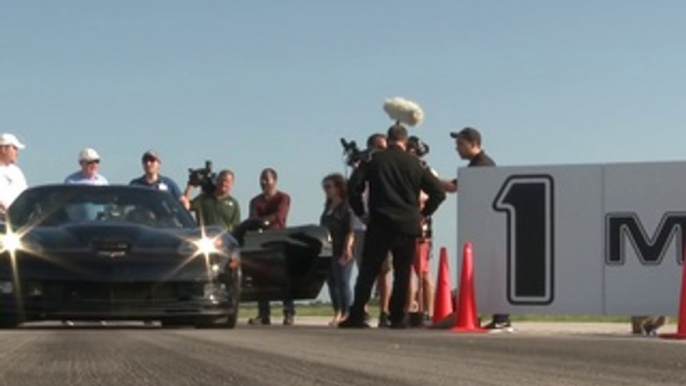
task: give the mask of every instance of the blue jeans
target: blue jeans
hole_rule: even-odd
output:
[[[271,309],[269,301],[260,300],[258,303],[258,314],[260,318],[269,318],[271,314]],[[283,303],[284,314],[286,315],[295,316],[295,305],[293,299],[289,300],[284,300]]]
[[[327,281],[330,296],[335,313],[340,313],[347,315],[352,304],[352,293],[350,284],[353,265],[353,260],[348,261],[345,265],[341,265],[338,258],[332,259],[332,264]]]

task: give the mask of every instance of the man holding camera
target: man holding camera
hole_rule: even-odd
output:
[[[376,284],[379,297],[379,303],[380,311],[378,325],[379,328],[385,328],[390,326],[389,315],[389,307],[391,292],[391,285],[390,274],[392,270],[392,255],[389,254],[382,265]],[[359,270],[362,265],[363,249],[366,231],[366,225],[358,216],[352,216],[352,227],[354,232],[353,253],[355,259]],[[383,150],[387,148],[387,139],[385,134],[379,133],[374,133],[368,137],[366,153],[370,154],[374,152]],[[349,162],[353,169],[357,169],[362,161],[352,163]],[[364,202],[365,208],[367,208],[368,194],[364,193]],[[365,320],[369,313],[365,312]]]
[[[144,172],[144,175],[131,181],[129,185],[146,187],[151,189],[169,192],[174,197],[179,200],[181,200],[182,194],[176,183],[170,178],[160,175],[161,158],[160,158],[159,153],[153,150],[148,150],[143,154],[141,159]]]
[[[410,276],[410,270],[414,257],[417,238],[421,235],[421,221],[435,212],[446,196],[440,181],[423,166],[418,158],[406,152],[408,139],[407,129],[397,123],[388,130],[388,149],[373,154],[370,160],[361,164],[353,173],[349,182],[350,204],[356,215],[368,223],[364,247],[362,264],[355,288],[355,300],[348,319],[340,324],[340,328],[364,328],[369,327],[364,319],[364,308],[369,300],[374,282],[389,252],[393,253],[394,282],[390,305],[390,318],[391,328],[407,328],[407,315],[406,308]],[[419,207],[419,191],[424,191],[429,196],[422,211]],[[362,195],[368,189],[369,198],[368,211],[364,207]]]
[[[262,193],[254,197],[250,202],[250,218],[262,220],[268,229],[280,229],[285,228],[290,207],[290,196],[287,194],[278,190],[277,185],[278,175],[274,169],[268,168],[262,171],[260,175],[260,185]],[[260,324],[267,325],[271,325],[271,310],[269,301],[261,299],[258,303],[258,317],[249,319],[249,324],[254,325]],[[294,301],[286,296],[283,302],[284,313],[283,325],[289,326],[294,323],[295,311],[295,306]]]
[[[234,182],[234,173],[230,170],[222,170],[216,177],[213,189],[207,189],[204,187],[202,192],[190,201],[190,195],[193,189],[198,186],[196,181],[191,178],[184,194],[185,199],[182,199],[188,209],[195,212],[198,223],[202,226],[218,225],[224,227],[228,233],[232,231],[240,224],[240,209],[238,201],[231,194]],[[212,178],[210,175],[206,178]]]

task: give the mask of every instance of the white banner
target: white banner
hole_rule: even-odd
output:
[[[458,246],[470,240],[474,245],[475,271],[479,312],[486,313],[559,313],[563,314],[672,315],[677,312],[681,279],[681,258],[684,254],[686,235],[686,163],[606,164],[605,165],[475,168],[464,168],[459,170],[458,227]]]

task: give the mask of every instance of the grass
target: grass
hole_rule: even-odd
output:
[[[540,322],[559,322],[582,323],[630,323],[630,318],[626,316],[596,315],[559,315],[537,314],[522,314],[512,316],[513,321]],[[297,304],[297,315],[307,317],[330,317],[334,314],[331,305],[319,302]],[[240,314],[245,317],[250,317],[257,314],[257,306],[254,304],[246,304],[241,306]],[[379,313],[379,309],[378,304],[371,304],[369,310],[372,317],[377,317]],[[274,311],[278,311],[280,306],[277,302],[272,305]]]

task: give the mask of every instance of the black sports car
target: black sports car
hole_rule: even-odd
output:
[[[0,226],[0,327],[13,327],[23,322],[42,320],[160,320],[164,326],[191,325],[200,327],[221,326],[232,328],[236,324],[239,301],[313,298],[317,296],[324,282],[331,257],[330,241],[325,229],[315,226],[295,227],[277,231],[261,231],[260,221],[248,221],[230,235],[215,227],[198,227],[192,216],[168,193],[138,187],[118,186],[50,185],[28,189],[13,203],[6,214],[6,222]]]

